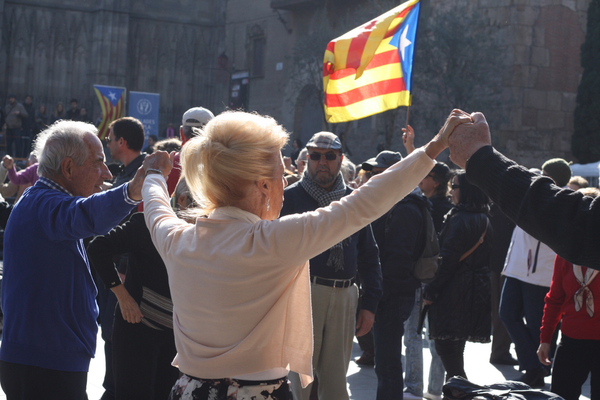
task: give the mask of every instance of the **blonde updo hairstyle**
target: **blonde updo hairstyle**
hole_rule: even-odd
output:
[[[276,158],[288,140],[288,134],[272,117],[238,111],[227,111],[212,119],[203,127],[201,134],[190,139],[183,148],[181,155],[182,175],[185,179],[195,203],[201,205],[200,214],[206,214],[219,207],[234,205],[247,196],[252,184],[261,179],[276,179]]]

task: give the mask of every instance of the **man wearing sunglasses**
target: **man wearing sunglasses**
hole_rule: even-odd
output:
[[[382,291],[382,278],[377,249],[370,225],[310,260],[311,293],[314,333],[313,369],[318,380],[318,398],[342,400],[349,398],[346,386],[346,375],[351,355],[353,336],[363,336],[370,331],[374,321],[374,316]],[[345,184],[340,170],[343,158],[341,140],[331,132],[319,132],[312,137],[306,146],[308,152],[307,167],[300,181],[286,188],[281,216],[312,211],[320,207],[325,207],[352,192]],[[309,400],[312,384],[302,390],[298,374],[289,373],[295,400]],[[355,283],[358,272],[362,284],[361,307],[357,319],[356,312],[358,304],[358,288]]]

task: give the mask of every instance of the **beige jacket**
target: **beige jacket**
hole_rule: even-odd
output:
[[[312,212],[287,216],[275,221],[261,220],[255,215],[230,206],[218,209],[207,218],[198,218],[193,225],[178,218],[171,209],[165,179],[158,174],[148,175],[143,185],[144,214],[154,244],[166,264],[174,308],[174,332],[178,354],[174,362],[183,373],[200,378],[213,379],[259,373],[276,368],[286,368],[300,373],[304,386],[312,381],[312,327],[308,260],[349,236],[385,213],[398,201],[413,190],[432,168],[435,163],[420,149],[341,200]]]

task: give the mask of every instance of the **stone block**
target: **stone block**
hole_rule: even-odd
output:
[[[538,115],[538,111],[534,109],[528,108],[523,108],[521,112],[521,124],[524,126],[533,127],[537,126]]]
[[[537,67],[523,65],[519,66],[515,66],[509,71],[504,79],[505,84],[508,86],[515,86],[527,88],[532,88],[535,86],[539,72]]]
[[[574,11],[577,11],[577,1],[575,0],[561,0],[561,5],[562,5]]]
[[[529,65],[531,57],[531,46],[517,45],[513,47],[512,53],[514,60],[513,65]]]
[[[511,5],[511,0],[479,0],[478,4],[480,8],[491,8],[502,7],[506,7]]]
[[[533,31],[533,39],[532,44],[535,46],[544,46],[545,44],[545,33],[546,31],[545,26],[534,26]]]
[[[525,89],[524,92],[524,101],[523,103],[524,107],[531,108],[539,110],[547,110],[547,92],[533,89]]]
[[[524,25],[529,26],[533,26],[537,20],[539,16],[540,11],[539,7],[534,7],[521,5],[519,6],[514,6],[510,8],[510,20],[512,24]]]
[[[561,129],[565,127],[565,113],[558,111],[538,111],[538,118],[537,127],[541,129]]]
[[[532,46],[531,55],[531,65],[539,67],[550,67],[550,53],[549,49],[542,47]]]
[[[590,0],[577,0],[577,11],[582,11],[587,12],[589,6]]]
[[[562,95],[562,93],[557,91],[549,91],[551,92],[547,92],[547,97],[546,95],[547,103],[547,110],[554,111],[561,111]]]
[[[576,104],[576,93],[568,92],[562,92],[562,95],[561,110],[567,112],[573,112],[575,108]]]
[[[512,5],[515,6],[521,5],[524,6],[539,6],[542,1],[543,0],[514,0],[513,2],[512,0]]]
[[[510,111],[509,122],[509,128],[513,129],[517,129],[522,126],[523,116],[523,109],[521,108],[514,108]]]
[[[524,45],[528,46],[532,44],[533,34],[533,28],[528,26],[511,25],[503,27],[498,30],[498,37],[501,44],[510,45],[512,44],[517,45]]]
[[[510,7],[496,7],[492,8],[488,8],[487,11],[491,26],[504,26],[510,24]]]
[[[560,5],[561,1],[562,0],[541,0],[539,3],[539,5],[543,7],[555,5]]]

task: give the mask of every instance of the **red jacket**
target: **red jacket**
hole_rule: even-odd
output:
[[[600,340],[600,275],[596,277],[588,286],[594,296],[594,314],[591,318],[587,313],[584,305],[579,311],[575,311],[574,294],[581,286],[575,277],[572,264],[557,255],[555,262],[553,275],[550,290],[546,296],[540,338],[540,343],[550,343],[554,331],[559,321],[563,318],[561,330],[566,336],[576,339],[583,339]]]

